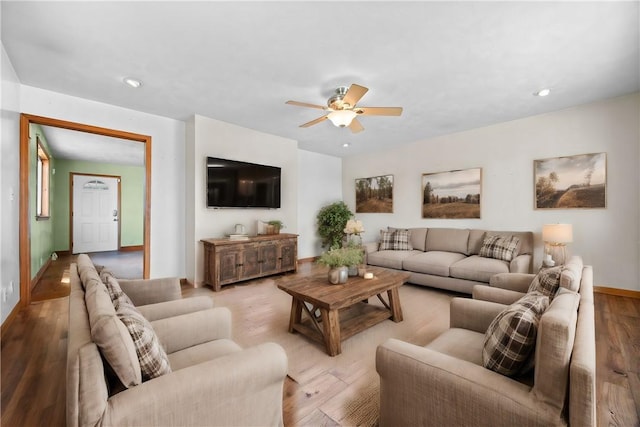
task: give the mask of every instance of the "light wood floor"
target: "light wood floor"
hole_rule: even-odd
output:
[[[1,339],[1,425],[6,426],[65,426],[65,384],[66,344],[68,325],[68,297],[35,302],[19,313]],[[599,426],[640,426],[640,312],[640,300],[617,296],[595,294],[596,315],[597,413]],[[313,379],[316,392],[312,395],[308,393],[300,400],[300,391],[308,389],[308,384],[299,384],[287,378],[284,394],[285,425],[340,425],[321,409],[349,404],[338,400],[349,393],[335,393],[335,373],[325,371]],[[52,289],[58,287],[65,271],[65,266],[59,263],[45,277]],[[197,288],[183,287],[183,294],[188,295],[214,293],[208,288]],[[270,323],[267,319],[255,328]],[[350,375],[360,375],[355,371]]]

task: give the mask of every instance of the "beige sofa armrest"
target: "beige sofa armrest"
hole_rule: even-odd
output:
[[[162,278],[158,279],[137,279],[133,280],[117,279],[119,285],[136,306],[152,304],[179,299],[182,297],[181,292],[180,282],[178,278]]]
[[[510,263],[509,271],[512,273],[530,273],[531,269],[532,259],[532,255],[528,254],[517,255]]]
[[[397,340],[391,339],[378,347],[376,355],[376,368],[380,376],[380,426],[452,426],[456,425],[479,426],[503,426],[512,425],[545,426],[558,424],[559,416],[533,397],[530,387],[478,365],[443,354],[436,351]]]
[[[102,424],[118,426],[124,425],[147,426],[171,425],[190,426],[216,426],[283,425],[282,406],[283,384],[287,371],[287,358],[283,349],[275,343],[267,343],[180,370],[151,380],[112,396],[109,400]]]
[[[492,276],[490,279],[489,286],[515,291],[523,293],[527,293],[529,287],[535,276],[535,274],[521,273],[500,273]]]
[[[379,243],[377,242],[367,242],[363,244],[363,245],[367,254],[370,253],[377,252],[379,247]]]
[[[481,333],[485,333],[491,322],[501,311],[505,309],[505,305],[500,304],[493,302],[483,301],[466,298],[456,298],[452,299],[450,306],[450,328],[461,328],[475,331]]]
[[[169,301],[154,304],[150,304],[136,307],[147,320],[152,321],[165,318],[177,316],[202,310],[210,309],[214,307],[213,301],[210,297],[204,296],[199,296],[195,297],[192,297]]]
[[[210,341],[225,338],[231,339],[231,312],[225,307],[217,307],[153,321],[151,324],[162,345],[164,346],[167,353],[171,353]]]
[[[506,305],[510,305],[526,294],[520,292],[483,285],[473,285],[472,295],[473,299],[486,301],[490,301]]]

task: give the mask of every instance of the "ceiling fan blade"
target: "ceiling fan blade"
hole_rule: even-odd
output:
[[[298,127],[305,127],[303,128],[309,127],[313,125],[317,124],[327,119],[329,117],[326,115],[301,125]]]
[[[318,105],[290,100],[286,102],[286,104],[298,106],[325,110],[327,108],[326,107],[319,105]]]
[[[364,128],[361,123],[356,119],[358,118],[354,118],[349,126],[350,130],[353,132],[351,133],[356,133],[360,132],[364,130]]]
[[[355,106],[358,101],[365,95],[368,90],[368,88],[358,85],[354,83],[350,87],[345,95],[343,99],[343,103],[349,104],[351,107]]]
[[[400,116],[403,110],[403,107],[359,107],[354,110],[360,115],[368,115],[389,116]]]

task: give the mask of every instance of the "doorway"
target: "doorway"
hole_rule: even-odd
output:
[[[149,278],[150,264],[150,212],[151,190],[151,140],[150,136],[123,131],[45,117],[22,113],[20,117],[20,218],[19,222],[20,254],[20,303],[23,307],[31,302],[31,253],[29,228],[30,216],[35,213],[30,212],[29,203],[30,198],[36,196],[30,194],[29,183],[30,174],[29,141],[30,126],[34,124],[82,132],[127,140],[144,144],[144,172],[145,178],[144,193],[143,255],[143,278]]]

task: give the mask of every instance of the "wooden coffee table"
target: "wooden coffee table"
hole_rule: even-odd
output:
[[[389,318],[395,322],[401,322],[403,318],[398,289],[408,280],[409,274],[404,272],[374,267],[367,267],[367,271],[374,273],[374,279],[366,279],[359,277],[349,277],[347,283],[342,285],[333,285],[328,282],[327,271],[306,276],[299,275],[284,277],[278,281],[278,288],[292,295],[292,303],[289,326],[289,333],[298,332],[325,345],[327,352],[331,357],[341,353],[341,342],[357,333]],[[376,295],[384,307],[368,304],[368,299]],[[387,300],[382,296],[387,293]]]

